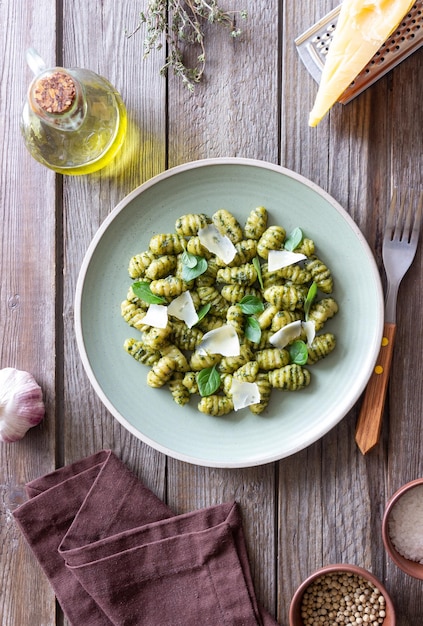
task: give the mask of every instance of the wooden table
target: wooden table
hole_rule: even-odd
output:
[[[236,498],[241,505],[254,580],[259,601],[285,626],[292,593],[304,578],[320,566],[334,562],[356,563],[376,573],[393,595],[400,626],[417,626],[423,619],[422,583],[403,574],[388,558],[382,546],[381,521],[386,500],[400,485],[423,474],[422,384],[423,354],[422,314],[423,246],[402,284],[398,306],[399,324],[388,400],[380,445],[363,457],[353,440],[359,404],[327,435],[303,451],[281,461],[247,469],[216,469],[196,466],[169,458],[145,445],[119,425],[98,400],[84,372],[75,341],[73,305],[76,282],[83,256],[96,230],[117,203],[142,182],[172,166],[207,157],[234,156],[255,158],[282,165],[307,177],[331,194],[356,221],[381,265],[381,241],[392,185],[422,186],[422,118],[421,49],[345,107],[338,104],[316,130],[308,128],[307,121],[317,87],[298,57],[293,39],[335,6],[335,1],[228,0],[222,5],[248,9],[242,38],[233,41],[220,27],[208,27],[206,76],[192,96],[172,74],[167,80],[159,75],[163,51],[142,59],[143,32],[128,40],[123,31],[135,28],[143,2],[26,0],[0,2],[1,55],[0,196],[0,366],[30,370],[44,390],[47,412],[44,421],[17,444],[0,444],[1,492],[0,527],[0,621],[3,626],[52,626],[66,623],[51,589],[10,515],[25,499],[25,482],[103,448],[111,448],[153,491],[179,513]],[[120,159],[127,158],[126,167],[80,177],[61,177],[38,164],[28,154],[19,133],[20,109],[32,74],[25,64],[25,50],[33,45],[48,63],[89,68],[108,78],[122,94],[131,117],[128,138]]]

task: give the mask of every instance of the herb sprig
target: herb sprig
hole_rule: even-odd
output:
[[[205,69],[206,59],[205,34],[204,29],[205,23],[217,23],[228,29],[232,37],[237,37],[241,34],[241,30],[236,24],[236,18],[246,19],[248,13],[244,10],[238,11],[224,11],[218,4],[218,0],[149,0],[145,12],[140,12],[140,22],[134,31],[126,36],[130,37],[136,33],[144,23],[146,30],[146,35],[144,41],[144,58],[154,49],[158,50],[162,48],[165,41],[167,45],[167,55],[165,63],[160,71],[162,75],[166,74],[168,69],[172,68],[175,74],[181,78],[183,83],[192,92],[196,83],[200,82]],[[185,64],[184,51],[184,45],[197,47],[199,52],[193,65],[189,67]]]

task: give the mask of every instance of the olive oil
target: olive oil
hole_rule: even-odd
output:
[[[23,108],[21,122],[21,130],[28,150],[35,159],[49,168],[61,174],[78,175],[95,172],[109,164],[121,148],[126,134],[127,120],[126,108],[118,92],[107,80],[91,71],[84,69],[73,69],[55,68],[42,71],[32,82],[29,88],[27,100]]]

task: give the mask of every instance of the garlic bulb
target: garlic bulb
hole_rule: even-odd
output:
[[[37,383],[32,375],[28,372],[8,367],[0,370],[0,441],[5,442],[13,442],[22,438],[31,427],[35,426],[43,419],[45,412],[41,388]]]

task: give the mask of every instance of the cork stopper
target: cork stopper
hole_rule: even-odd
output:
[[[70,109],[75,99],[76,93],[76,88],[73,80],[70,75],[62,71],[56,71],[46,77],[41,78],[34,84],[34,98],[39,108],[49,113],[59,114],[64,113]]]

